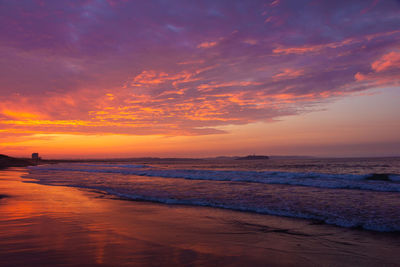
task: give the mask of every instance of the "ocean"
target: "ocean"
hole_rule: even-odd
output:
[[[112,161],[49,164],[29,167],[29,173],[24,176],[26,182],[30,182],[55,186],[64,186],[91,189],[120,198],[138,201],[148,201],[169,204],[177,204],[212,207],[279,216],[309,219],[318,224],[323,223],[350,228],[357,228],[382,232],[400,232],[400,158],[319,158],[295,159],[273,158],[268,160],[200,159],[147,159],[118,162]]]

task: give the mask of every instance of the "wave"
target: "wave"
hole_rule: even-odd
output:
[[[114,168],[150,168],[151,166],[140,164],[97,164],[79,163],[73,163],[74,166],[89,167],[95,167]],[[43,166],[50,166],[52,165],[40,165]],[[54,165],[52,166],[57,166],[58,165]],[[41,166],[36,166],[39,167]]]
[[[383,232],[400,232],[400,225],[394,225],[386,224],[383,222],[378,222],[371,220],[359,220],[356,218],[348,218],[332,216],[327,216],[330,214],[315,214],[305,213],[294,210],[285,210],[273,209],[265,207],[251,207],[244,205],[216,203],[215,201],[201,200],[191,200],[172,198],[166,198],[134,194],[120,193],[110,189],[105,189],[104,191],[112,195],[131,200],[147,201],[168,204],[172,204],[209,207],[226,209],[240,211],[279,216],[290,217],[295,218],[316,220],[328,224],[348,228],[357,228],[374,231]]]
[[[336,174],[314,173],[267,171],[238,171],[216,170],[180,169],[166,169],[156,168],[145,165],[123,165],[113,164],[108,165],[86,164],[75,164],[61,165],[46,165],[31,167],[29,168],[45,171],[60,171],[81,172],[104,173],[113,173],[142,176],[196,180],[224,181],[289,185],[305,186],[322,188],[349,189],[368,190],[386,192],[400,192],[400,175],[394,174],[389,175],[383,174],[368,174],[364,175],[346,174]],[[384,177],[388,179],[375,179],[372,177]]]
[[[99,190],[120,198],[132,200],[149,201],[170,204],[176,204],[211,207],[273,215],[316,220],[343,227],[356,227],[375,231],[400,232],[400,212],[398,208],[400,204],[398,175],[390,175],[391,181],[386,181],[386,177],[379,175],[329,174],[311,173],[260,171],[195,170],[181,169],[165,169],[147,166],[141,167],[126,167],[116,165],[62,164],[57,165],[44,165],[33,167],[25,177],[26,181],[55,186],[65,186]],[[268,184],[303,185],[301,186],[273,186]],[[364,189],[369,191],[355,190],[342,190],[342,188]],[[155,178],[141,178],[136,175],[149,176]]]
[[[380,220],[369,219],[361,217],[350,217],[333,215],[330,211],[304,212],[291,208],[283,208],[286,206],[283,202],[280,208],[274,208],[263,206],[254,206],[245,201],[228,203],[223,201],[197,198],[193,199],[188,199],[176,197],[165,197],[150,195],[145,195],[132,192],[124,192],[114,188],[99,186],[92,186],[72,184],[68,185],[63,184],[63,186],[87,189],[93,190],[97,190],[122,199],[137,201],[145,201],[165,204],[197,206],[227,209],[237,211],[250,212],[269,215],[280,216],[302,219],[311,219],[323,223],[348,228],[356,228],[380,232],[400,232],[400,226],[397,221],[396,223],[390,223]],[[41,184],[54,185],[53,183],[40,182]]]

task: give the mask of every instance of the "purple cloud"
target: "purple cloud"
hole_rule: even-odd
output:
[[[400,34],[399,1],[218,1],[96,1],[92,0],[72,1],[4,1],[0,2],[0,115],[2,119],[0,128],[34,132],[59,133],[65,132],[187,135],[218,133],[217,126],[273,120],[281,116],[302,113],[327,102],[358,91],[399,84],[399,66],[398,62]]]

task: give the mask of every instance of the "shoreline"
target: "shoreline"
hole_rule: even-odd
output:
[[[34,165],[36,165],[37,164],[30,159],[24,158],[15,158],[0,154],[0,170],[3,170],[12,167],[24,167]]]
[[[232,162],[224,162],[221,169],[214,163],[207,163],[201,164],[194,163],[186,164],[177,163],[169,165],[137,164],[119,165],[109,164],[103,165],[61,164],[57,166],[46,166],[35,168],[28,177],[38,179],[40,184],[63,185],[100,189],[117,196],[136,200],[151,201],[155,203],[176,204],[195,206],[203,206],[248,212],[320,221],[333,225],[349,228],[385,232],[399,232],[400,226],[398,222],[400,214],[396,209],[400,204],[397,193],[400,189],[400,184],[396,183],[381,182],[368,179],[370,168],[363,174],[338,174],[289,172],[265,171],[251,171],[257,166],[245,164],[234,164],[238,171],[232,169]],[[398,180],[400,176],[393,176]],[[248,167],[242,171],[243,166]]]
[[[26,265],[35,266],[51,265],[55,266],[65,264],[75,266],[118,266],[125,265],[146,266],[150,265],[177,266],[189,265],[270,266],[293,266],[328,265],[353,266],[357,265],[370,266],[378,265],[395,266],[400,259],[400,242],[396,235],[317,224],[308,220],[282,217],[206,207],[198,207],[183,205],[171,205],[121,199],[92,190],[58,186],[48,186],[35,183],[20,177],[26,172],[25,168],[0,170],[0,194],[10,196],[0,201],[0,245],[4,248],[0,253],[0,260],[4,266]]]

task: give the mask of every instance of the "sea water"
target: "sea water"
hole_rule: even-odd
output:
[[[180,159],[148,159],[125,161],[112,161],[50,164],[30,167],[27,181],[48,185],[67,186],[99,190],[121,198],[170,204],[198,205],[274,215],[303,218],[344,227],[354,227],[377,231],[400,231],[400,158],[322,159],[286,159],[278,158],[266,160],[204,159],[200,160]],[[386,174],[383,176],[376,176],[376,174]]]

